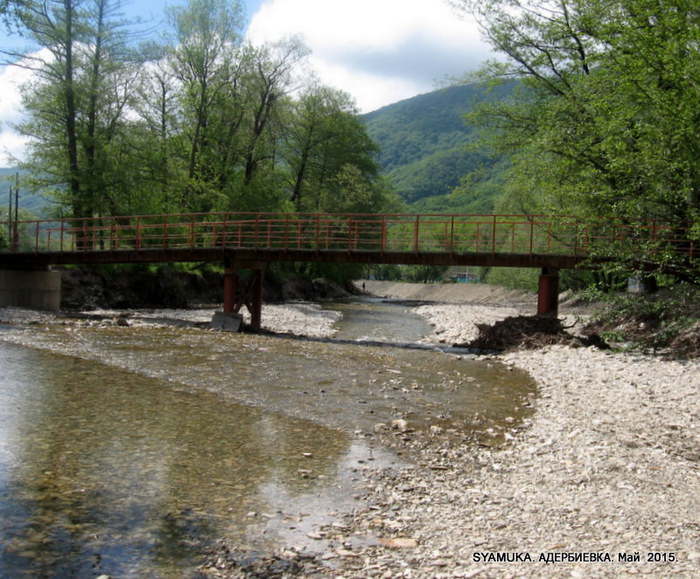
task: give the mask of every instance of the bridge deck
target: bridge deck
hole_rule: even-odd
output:
[[[572,268],[580,265],[590,257],[591,246],[668,242],[678,231],[667,224],[652,222],[637,224],[591,223],[541,216],[487,215],[383,215],[212,213],[202,214],[161,215],[27,221],[17,223],[12,250],[0,252],[0,266],[68,264],[197,261],[222,261],[226,259],[277,261],[318,261],[329,262]]]
[[[644,246],[646,254],[658,247],[660,258],[672,251],[683,251],[687,258],[693,258],[694,246],[687,243],[687,233],[670,224],[647,222],[630,225],[607,221],[582,223],[574,220],[502,215],[372,215],[212,213],[205,214],[133,216],[15,222],[11,226],[11,250],[0,252],[0,268],[30,269],[62,264],[149,263],[164,262],[222,262],[227,265],[224,280],[224,310],[238,312],[244,305],[251,311],[251,325],[260,328],[263,274],[266,263],[275,261],[520,267],[541,268],[538,297],[538,313],[550,315],[557,313],[558,270],[581,266],[592,267],[606,259],[604,255],[591,253],[591,248],[604,246],[609,254]],[[237,276],[240,269],[253,269],[253,275],[246,281]]]

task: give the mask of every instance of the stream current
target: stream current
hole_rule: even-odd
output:
[[[402,464],[403,458],[376,443],[373,433],[383,424],[388,431],[398,421],[419,434],[432,428],[488,436],[520,422],[535,387],[527,375],[500,365],[415,345],[431,328],[406,305],[369,301],[334,305],[343,315],[334,340],[210,332],[205,329],[174,325],[121,326],[109,324],[58,323],[0,328],[0,577],[182,577],[195,576],[204,549],[223,537],[241,549],[268,549],[287,544],[301,551],[320,552],[324,547],[312,531],[337,521],[360,501],[363,469]]]

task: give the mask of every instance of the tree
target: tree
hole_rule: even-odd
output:
[[[182,204],[192,211],[208,211],[216,206],[219,191],[216,172],[211,165],[214,156],[211,151],[216,125],[212,126],[222,94],[237,84],[237,63],[243,22],[240,2],[223,0],[190,0],[185,6],[169,6],[168,14],[174,33],[171,52],[171,68],[180,85],[180,105],[182,113],[180,130],[187,143],[187,183],[183,192]]]
[[[20,124],[18,130],[32,138],[29,157],[23,166],[33,171],[35,187],[50,187],[69,207],[74,217],[90,217],[103,214],[113,209],[119,187],[120,172],[112,166],[111,144],[119,132],[135,75],[134,54],[128,47],[125,25],[118,12],[119,5],[108,0],[53,0],[44,2],[22,0],[8,3],[8,25],[42,49],[30,54],[5,52],[6,56],[15,58],[14,64],[34,71],[34,81],[25,88],[24,105],[29,120]]]
[[[278,148],[290,126],[289,108],[294,106],[287,97],[300,84],[296,77],[298,67],[304,62],[309,53],[308,48],[297,37],[260,47],[248,46],[245,59],[246,67],[243,86],[245,112],[243,120],[243,175],[242,186],[243,194],[249,198],[274,199],[277,204],[283,199],[279,193],[281,185],[275,174],[277,162]],[[250,201],[244,201],[247,207],[251,207]]]
[[[381,204],[376,183],[379,170],[374,158],[378,150],[376,144],[369,138],[365,126],[358,117],[354,101],[347,93],[314,83],[304,91],[296,103],[289,130],[285,133],[285,142],[282,154],[289,169],[290,200],[298,211],[374,212]]]
[[[187,180],[186,169],[179,161],[183,157],[177,131],[180,112],[178,100],[178,83],[166,57],[166,47],[152,45],[146,48],[153,54],[139,76],[136,84],[133,107],[138,119],[130,124],[129,137],[132,163],[141,168],[139,182],[141,197],[148,196],[153,200],[148,213],[166,213],[180,211],[183,183]]]
[[[531,213],[546,211],[592,216],[606,221],[597,225],[599,232],[607,222],[630,223],[652,218],[677,224],[666,258],[681,276],[687,274],[680,251],[698,237],[697,218],[700,207],[700,165],[696,162],[700,148],[700,85],[697,80],[700,69],[700,20],[696,4],[685,0],[604,0],[458,0],[454,1],[477,16],[491,45],[507,59],[488,63],[481,75],[490,79],[519,79],[523,86],[512,101],[483,107],[473,118],[492,133],[489,143],[496,152],[509,154],[512,163],[506,187],[512,206]],[[632,253],[620,256],[620,262],[640,261],[659,248],[640,238]]]

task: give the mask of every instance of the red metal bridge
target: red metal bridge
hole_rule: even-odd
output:
[[[548,216],[402,214],[390,215],[245,213],[200,213],[196,214],[153,215],[23,221],[13,223],[10,250],[0,252],[0,268],[43,267],[62,264],[151,263],[160,262],[224,262],[227,268],[224,295],[224,310],[237,311],[245,304],[251,311],[253,325],[260,325],[262,277],[266,264],[275,261],[529,267],[541,269],[538,313],[557,312],[558,270],[592,264],[598,258],[592,255],[591,248],[657,244],[681,248],[692,256],[696,248],[673,241],[687,239],[679,229],[671,224],[651,221],[639,223],[584,222]],[[253,270],[252,281],[243,284],[236,273],[244,269]]]

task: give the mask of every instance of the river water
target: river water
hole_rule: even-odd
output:
[[[389,431],[394,420],[410,426],[404,436],[436,429],[488,437],[519,421],[535,388],[527,376],[498,365],[430,349],[396,346],[417,342],[430,328],[405,305],[368,302],[335,305],[344,313],[336,340],[216,333],[193,327],[58,323],[0,329],[0,577],[86,577],[106,574],[116,577],[194,577],[204,550],[223,537],[242,549],[270,549],[282,544],[315,553],[324,548],[312,531],[335,521],[363,500],[360,486],[364,469],[402,464],[403,458],[378,445],[373,434],[383,423]]]

